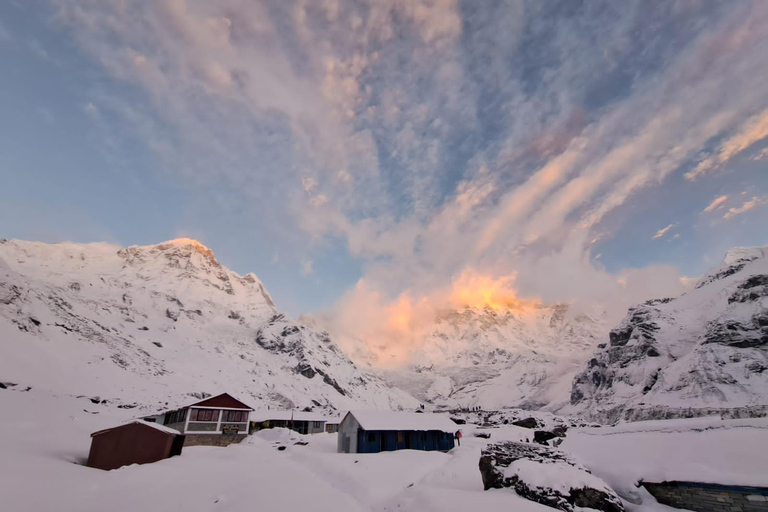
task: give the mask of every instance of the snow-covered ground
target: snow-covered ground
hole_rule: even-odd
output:
[[[634,486],[636,482],[690,481],[717,484],[768,487],[768,418],[722,420],[719,416],[699,418],[649,421],[626,423],[611,427],[576,429],[570,430],[561,448],[575,455],[598,476],[602,478],[625,499],[637,491]]]
[[[181,456],[152,464],[131,466],[108,472],[82,466],[88,454],[90,433],[130,419],[133,411],[92,404],[88,399],[54,395],[42,390],[21,391],[0,389],[0,409],[4,411],[0,426],[0,489],[4,511],[132,511],[137,510],[238,511],[256,507],[267,510],[421,511],[514,510],[522,512],[546,512],[550,508],[521,498],[509,490],[484,491],[478,464],[481,449],[490,441],[529,439],[533,431],[508,425],[482,430],[492,434],[489,440],[474,437],[475,426],[464,424],[462,445],[448,453],[404,451],[375,454],[336,454],[336,434],[301,435],[282,429],[261,431],[240,444],[227,447],[186,447]],[[738,420],[700,419],[642,423],[610,428],[570,429],[564,446],[597,475],[630,500],[644,499],[641,505],[625,502],[630,512],[672,511],[631,486],[637,479],[651,475],[670,477],[713,476],[718,482],[765,485],[768,438],[768,420]],[[306,446],[294,444],[299,440],[309,442]]]
[[[123,422],[131,416],[131,411],[95,406],[86,399],[52,395],[35,389],[28,391],[0,390],[0,408],[7,413],[0,422],[0,491],[4,511],[132,511],[136,510],[239,511],[256,507],[261,510],[353,511],[364,510],[466,510],[471,506],[481,506],[487,510],[512,509],[524,512],[546,512],[547,508],[504,491],[484,491],[477,465],[483,440],[467,437],[461,447],[449,453],[406,451],[369,455],[336,454],[336,434],[301,435],[282,429],[262,431],[241,444],[228,447],[186,447],[181,456],[151,464],[130,466],[107,472],[82,466],[88,454],[91,432]],[[507,437],[518,439],[527,434],[524,429],[510,427],[504,431]],[[308,441],[308,446],[294,445],[299,440]],[[283,452],[276,449],[280,444],[288,447]]]

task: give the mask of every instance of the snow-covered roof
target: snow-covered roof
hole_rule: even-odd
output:
[[[641,480],[646,482],[685,481],[714,484],[768,487],[768,473],[766,463],[768,459],[768,418],[752,418],[724,420],[717,416],[687,419],[660,420],[626,423],[611,427],[570,429],[561,448],[573,454],[594,473],[620,492],[622,486],[629,488]]]
[[[446,415],[427,413],[417,413],[382,411],[350,411],[349,414],[353,415],[363,429],[368,430],[427,431],[434,430],[454,433],[459,427]]]
[[[157,423],[152,422],[148,422],[140,419],[136,419],[114,427],[112,427],[95,432],[91,434],[91,437],[122,427],[133,424],[141,424],[139,425],[150,427],[165,433],[170,434],[177,435],[181,433],[179,431]]]
[[[329,419],[320,412],[311,412],[284,410],[263,410],[252,412],[250,416],[251,421],[260,422],[271,420],[289,420],[293,417],[294,421],[329,421]]]

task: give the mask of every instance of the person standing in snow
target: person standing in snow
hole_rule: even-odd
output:
[[[458,446],[460,446],[460,441],[462,437],[462,433],[461,430],[459,430],[455,433],[455,437],[457,441]]]

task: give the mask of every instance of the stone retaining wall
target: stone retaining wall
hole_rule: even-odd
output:
[[[768,488],[756,488],[736,486],[726,486],[688,482],[673,482],[653,483],[643,482],[642,485],[656,498],[659,503],[678,508],[686,509],[697,512],[768,512]]]
[[[185,436],[185,441],[184,446],[197,446],[201,445],[210,446],[227,446],[231,444],[239,443],[249,436],[241,434],[234,435],[220,434],[189,434]]]

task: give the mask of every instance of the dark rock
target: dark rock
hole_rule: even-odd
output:
[[[286,450],[286,447],[284,446],[280,446],[276,449],[278,449],[278,451],[282,451]]]
[[[646,352],[646,355],[650,357],[656,357],[660,356],[660,354],[658,350],[654,347],[650,345]]]
[[[739,348],[749,348],[760,347],[768,345],[768,327],[761,324],[768,322],[768,314],[762,313],[758,313],[746,323],[739,322],[734,320],[718,321],[708,322],[706,331],[704,344],[709,344],[714,343]]]
[[[296,368],[296,372],[307,378],[311,379],[315,376],[317,372],[312,368],[312,366],[306,363],[300,363]]]
[[[518,426],[523,428],[534,429],[539,427],[539,424],[535,418],[530,417],[524,419],[512,422],[512,425]]]
[[[464,419],[451,417],[450,419],[455,423],[459,425],[463,425],[467,423],[466,422]]]
[[[170,309],[166,309],[166,317],[174,321],[175,322],[178,320],[179,316],[179,312]]]
[[[487,432],[475,432],[473,437],[488,439],[491,437],[491,433]]]
[[[141,326],[143,327],[139,327],[138,330],[147,331],[150,329],[146,326]]]
[[[601,480],[594,476],[584,467],[561,451],[529,444],[510,442],[504,442],[489,445],[482,450],[479,466],[485,490],[509,488],[526,499],[568,512],[573,512],[576,507],[596,509],[605,512],[624,512],[623,505],[617,494]],[[569,486],[569,481],[557,481],[558,487],[570,487],[567,492],[547,487],[539,487],[532,483],[526,481],[526,470],[532,463],[541,465],[541,471],[547,471],[549,465],[559,466],[558,471],[561,475],[573,475],[573,484]],[[524,464],[514,464],[518,461],[525,461]],[[584,486],[585,480],[590,485]]]
[[[164,347],[163,346],[160,342],[155,342],[157,341],[151,343],[155,344],[154,345],[160,348]]]
[[[552,433],[558,437],[565,437],[568,429],[568,427],[564,425],[559,425],[561,426],[557,426],[552,429]]]
[[[707,277],[695,286],[696,290],[710,283],[730,276],[740,271],[750,262],[757,258],[745,258],[737,261],[729,267],[717,273]]]
[[[534,434],[534,442],[539,444],[546,445],[548,441],[555,438],[560,437],[553,432],[541,430],[537,430]]]

